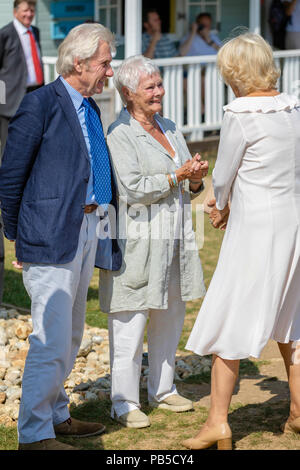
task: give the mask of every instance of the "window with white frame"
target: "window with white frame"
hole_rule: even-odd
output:
[[[110,30],[118,35],[122,35],[122,0],[95,0],[95,13],[94,17],[95,21],[99,22],[110,29]]]
[[[187,7],[186,16],[190,24],[195,21],[196,16],[200,13],[206,12],[211,14],[212,18],[212,29],[219,29],[221,18],[221,0],[188,0],[186,3],[186,9]]]

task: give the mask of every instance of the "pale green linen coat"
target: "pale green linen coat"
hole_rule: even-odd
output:
[[[109,128],[107,140],[119,196],[119,219],[118,240],[123,256],[123,262],[120,271],[100,270],[100,305],[103,312],[110,313],[127,310],[168,309],[168,283],[174,248],[174,219],[181,211],[179,201],[178,188],[171,189],[166,174],[176,170],[175,162],[162,145],[147,132],[143,128],[124,108],[118,118]],[[180,267],[181,295],[183,302],[202,297],[205,293],[202,269],[191,221],[191,197],[195,197],[203,190],[203,186],[198,193],[190,193],[189,182],[185,179],[184,184],[183,202],[185,206],[183,222],[180,227]],[[155,115],[172,144],[182,164],[191,157],[183,136],[172,121]],[[128,229],[125,236],[124,231],[126,225]],[[171,235],[167,235],[169,226]]]

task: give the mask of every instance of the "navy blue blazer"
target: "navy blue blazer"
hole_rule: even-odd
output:
[[[90,171],[90,161],[81,127],[74,106],[64,85],[59,79],[25,96],[16,114],[10,122],[7,141],[0,170],[0,198],[5,237],[16,241],[16,255],[18,260],[31,263],[62,264],[72,261],[76,253],[80,230],[84,214],[84,208]],[[121,254],[116,239],[99,240],[96,265],[101,268],[113,270],[121,269]],[[113,205],[117,206],[115,185],[112,177]],[[92,99],[92,104],[100,116],[99,108]]]

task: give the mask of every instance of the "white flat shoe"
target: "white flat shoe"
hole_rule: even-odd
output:
[[[118,417],[115,412],[114,415],[114,420],[126,427],[135,428],[142,428],[150,426],[150,421],[148,417],[148,416],[138,409],[136,409],[121,415]]]
[[[193,405],[192,401],[177,394],[174,394],[169,396],[160,402],[149,402],[149,406],[153,408],[158,408],[165,409],[176,412],[181,412],[188,411],[192,409],[193,409]]]

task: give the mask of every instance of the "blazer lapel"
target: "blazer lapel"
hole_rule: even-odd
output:
[[[90,160],[86,145],[81,127],[78,118],[76,111],[74,107],[71,99],[65,87],[59,77],[54,83],[55,89],[58,96],[59,102],[66,119],[68,122],[75,139],[78,143],[83,153],[90,163]]]
[[[24,52],[21,41],[19,37],[18,33],[15,27],[13,22],[11,22],[11,32],[13,39],[14,37],[14,42],[18,45],[19,53],[19,55],[23,63],[23,65],[27,71],[27,67],[26,60]]]

